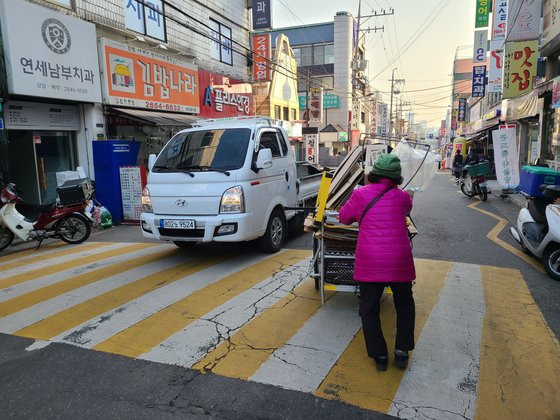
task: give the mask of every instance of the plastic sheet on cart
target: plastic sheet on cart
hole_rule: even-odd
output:
[[[427,151],[426,149],[414,147],[406,141],[400,141],[397,145],[391,152],[399,157],[401,161],[402,173],[404,180],[403,185],[409,183],[406,189],[413,191],[423,191],[429,185],[437,170],[437,163],[434,154]]]

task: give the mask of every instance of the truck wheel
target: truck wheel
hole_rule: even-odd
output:
[[[543,264],[547,272],[551,278],[557,281],[560,281],[560,246],[551,246],[545,250],[543,257]]]
[[[0,226],[0,251],[1,251],[8,247],[12,242],[14,238],[14,233],[5,226]]]
[[[271,253],[276,253],[282,248],[286,235],[286,223],[284,215],[281,210],[275,209],[272,213],[268,222],[266,232],[259,240],[259,245],[264,252]]]
[[[184,249],[189,249],[194,247],[197,243],[198,242],[192,241],[173,241],[174,244],[178,247]]]

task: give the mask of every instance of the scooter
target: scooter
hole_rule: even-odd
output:
[[[523,251],[542,259],[543,264],[549,276],[555,280],[560,281],[560,205],[553,204],[556,199],[560,197],[560,185],[541,185],[540,190],[544,193],[545,198],[528,196],[529,200],[527,207],[521,209],[518,216],[517,223],[517,228],[510,228],[510,233],[521,246]]]
[[[487,187],[486,180],[484,175],[471,176],[466,169],[463,169],[465,175],[461,178],[460,183],[460,188],[463,194],[470,198],[478,195],[482,201],[487,201],[488,197],[488,192]]]
[[[62,205],[56,202],[43,205],[35,205],[24,202],[21,196],[22,192],[14,183],[9,183],[0,191],[0,252],[8,247],[16,237],[23,241],[38,240],[38,249],[44,239],[56,237],[70,244],[80,244],[90,237],[92,220],[86,214],[86,209],[91,193],[86,196],[84,201],[76,204],[68,205]]]

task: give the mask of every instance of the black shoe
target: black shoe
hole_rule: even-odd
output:
[[[409,356],[407,351],[403,351],[396,349],[394,351],[396,366],[401,369],[405,369],[406,368],[408,364]]]
[[[386,371],[388,366],[388,357],[386,356],[381,356],[377,357],[374,357],[375,362],[377,371]]]

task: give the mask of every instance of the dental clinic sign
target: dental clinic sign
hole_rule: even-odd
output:
[[[8,90],[10,94],[14,94],[86,102],[101,102],[101,91],[97,53],[95,25],[84,21],[23,0],[11,0],[9,1],[0,1],[0,19],[5,56]]]

